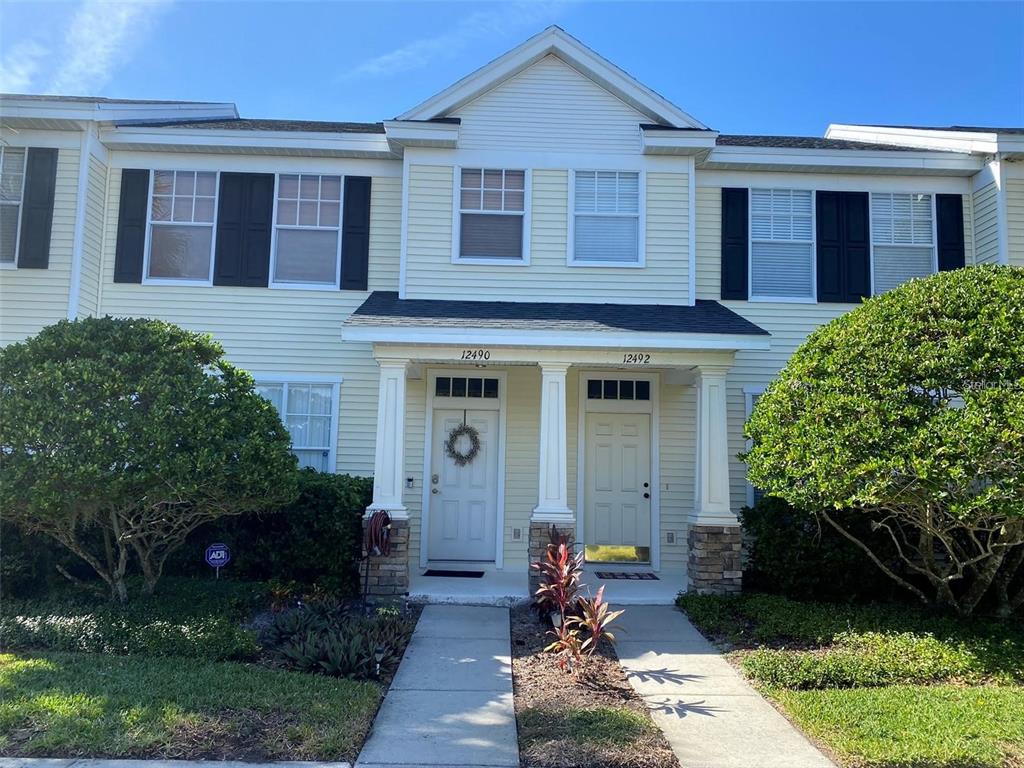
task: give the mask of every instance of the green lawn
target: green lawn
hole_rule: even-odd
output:
[[[1024,766],[1024,689],[1017,687],[959,687],[938,685],[934,686],[896,686],[875,688],[810,690],[806,691],[776,690],[768,692],[804,731],[826,744],[848,765],[893,768]]]
[[[0,654],[0,754],[63,757],[146,757],[263,760],[286,759],[325,760],[354,760],[383,696],[380,685],[270,669],[250,664],[132,656],[116,656],[76,653]]]
[[[829,747],[845,765],[881,768],[1018,768],[1024,766],[1024,629],[1020,622],[940,616],[903,605],[839,605],[796,601],[774,596],[751,594],[732,597],[685,595],[676,601],[702,632],[727,647],[746,675],[769,696],[807,733]]]

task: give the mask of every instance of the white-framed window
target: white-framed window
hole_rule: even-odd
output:
[[[750,246],[749,295],[752,300],[793,301],[814,302],[816,295],[814,227],[814,195],[812,190],[786,189],[755,189],[750,189]]]
[[[512,169],[458,168],[456,239],[452,261],[467,263],[509,263],[522,264],[528,262],[528,173],[524,170]]]
[[[20,232],[20,222],[24,189],[27,152],[25,148],[0,146],[0,267],[13,269],[17,264],[17,260]]]
[[[749,386],[744,388],[745,408],[745,422],[749,419],[758,400],[765,391],[765,386]],[[753,507],[764,495],[762,489],[755,488],[747,479],[746,484],[746,500],[747,506]],[[747,442],[747,451],[752,446],[749,440]]]
[[[573,173],[571,231],[569,241],[569,263],[573,265],[638,267],[644,264],[642,173],[635,171],[578,170]]]
[[[207,285],[212,283],[215,220],[217,203],[218,171],[202,171],[155,170],[151,175],[151,181],[145,277],[147,282],[163,282]]]
[[[934,195],[918,193],[871,193],[872,289],[875,296],[916,277],[924,277],[937,272],[937,259],[935,231]]]
[[[284,377],[262,376],[256,374],[256,391],[275,406],[292,439],[292,451],[298,459],[300,467],[309,467],[324,472],[335,472],[335,452],[337,441],[337,418],[340,381],[303,381],[299,376],[293,380]]]
[[[271,282],[273,287],[338,288],[340,276],[342,177],[338,175],[302,174],[281,174],[277,176],[274,243]]]

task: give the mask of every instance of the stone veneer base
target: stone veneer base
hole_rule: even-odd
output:
[[[371,556],[369,560],[369,574],[366,580],[368,594],[378,596],[395,596],[407,594],[409,587],[409,520],[392,520],[390,532],[390,553],[387,557]],[[363,587],[366,562],[362,561],[360,571],[360,591]],[[363,524],[364,544],[363,555],[366,556],[365,543],[366,519]]]
[[[688,536],[688,589],[701,594],[735,594],[742,590],[742,535],[740,526],[704,525],[690,525]]]

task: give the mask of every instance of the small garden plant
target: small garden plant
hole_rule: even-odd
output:
[[[535,595],[535,606],[541,614],[551,618],[553,627],[549,634],[556,638],[544,650],[556,654],[559,666],[564,670],[578,671],[582,668],[585,655],[593,655],[603,638],[612,643],[616,639],[608,628],[615,619],[623,614],[624,610],[612,611],[604,598],[604,585],[599,588],[595,597],[589,598],[579,594],[582,583],[584,552],[570,553],[570,542],[551,525],[551,541],[546,548],[545,559],[530,566],[540,573],[540,583]]]

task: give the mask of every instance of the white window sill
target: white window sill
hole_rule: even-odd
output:
[[[749,296],[748,301],[756,303],[790,303],[813,304],[817,303],[817,299],[813,297],[781,297],[759,296]]]
[[[213,284],[212,280],[176,279],[177,278],[156,278],[144,277],[142,281],[142,285],[169,286],[194,287],[211,287]]]
[[[491,266],[529,266],[529,260],[525,258],[512,259],[512,258],[478,256],[470,257],[454,256],[452,259],[452,264],[480,265]]]
[[[0,269],[13,270],[17,269],[17,262],[0,262]]]
[[[645,267],[644,262],[630,261],[593,261],[572,259],[567,260],[567,266],[571,267],[592,268],[590,267],[605,268],[612,268],[641,269]]]
[[[337,292],[341,290],[338,283],[301,283],[279,282],[271,282],[269,286],[271,289],[282,290],[333,291]]]

